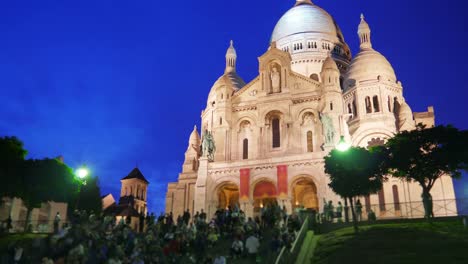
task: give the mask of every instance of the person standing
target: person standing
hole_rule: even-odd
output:
[[[356,207],[355,209],[357,221],[362,221],[362,205],[359,199],[358,199],[355,206]]]
[[[53,226],[54,228],[54,234],[57,234],[59,230],[59,226],[61,219],[60,213],[58,212],[57,212],[55,217],[54,220]]]
[[[330,200],[328,203],[327,217],[327,221],[332,222],[333,222],[333,217],[334,209],[333,202]]]
[[[337,206],[336,209],[336,216],[339,223],[343,222],[342,221],[342,215],[343,207],[341,201],[339,201]]]
[[[258,238],[252,233],[247,239],[245,245],[246,248],[250,259],[254,259],[255,260],[257,256],[259,247],[260,245]]]

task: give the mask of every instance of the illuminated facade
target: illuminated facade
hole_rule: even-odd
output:
[[[218,207],[238,206],[250,216],[255,215],[263,205],[275,202],[291,211],[298,205],[322,211],[324,200],[336,203],[341,199],[328,187],[329,178],[324,172],[324,156],[335,147],[341,137],[354,146],[366,147],[382,143],[399,131],[414,129],[417,123],[434,126],[434,108],[428,107],[428,112],[418,113],[412,112],[403,95],[403,87],[387,59],[372,47],[370,28],[363,15],[358,28],[360,52],[353,57],[335,20],[325,11],[308,0],[300,0],[279,20],[273,32],[269,48],[259,59],[259,75],[247,84],[236,72],[237,53],[232,42],[226,53],[226,66],[224,74],[215,82],[208,96],[207,104],[201,115],[201,132],[210,131],[216,144],[213,163],[200,155],[201,138],[196,127],[190,136],[182,171],[177,182],[169,184],[166,199],[166,212],[173,212],[176,217],[188,208],[192,213],[203,210],[211,216]],[[360,198],[365,210],[372,207],[379,218],[423,216],[420,185],[390,179],[384,186],[383,190],[377,194]],[[432,190],[433,201],[442,200],[447,201],[455,199],[453,184],[449,177],[443,177]],[[435,215],[456,215],[456,207],[454,201],[441,211],[434,207]]]

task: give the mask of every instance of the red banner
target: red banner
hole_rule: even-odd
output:
[[[249,198],[249,194],[250,176],[250,169],[240,169],[240,199],[248,200]]]
[[[288,195],[288,176],[287,165],[278,165],[277,168],[277,180],[278,190],[278,194],[280,197],[284,197]]]

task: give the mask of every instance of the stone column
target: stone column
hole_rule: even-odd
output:
[[[286,208],[287,214],[292,214],[292,199],[289,197],[285,198],[278,198],[278,203],[281,207],[281,209],[282,209],[284,205]]]
[[[207,211],[206,204],[207,203],[206,198],[206,192],[208,173],[208,160],[206,157],[202,157],[198,160],[200,161],[198,172],[198,175],[195,188],[195,206],[194,211],[197,212],[195,211],[201,212],[201,208],[202,209],[206,212]]]
[[[253,218],[254,214],[253,201],[247,200],[241,202],[241,207],[244,212],[246,216],[246,218],[251,217]]]

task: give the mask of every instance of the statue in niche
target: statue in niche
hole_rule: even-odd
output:
[[[209,161],[214,161],[214,154],[216,150],[214,139],[211,133],[207,130],[206,129],[204,135],[203,133],[202,144],[202,156],[208,158]]]
[[[281,91],[281,78],[280,73],[278,70],[277,66],[273,66],[271,74],[270,73],[271,77],[272,90],[271,88],[272,93],[280,93]]]
[[[335,130],[334,128],[332,119],[327,115],[325,114],[320,114],[321,120],[323,125],[325,138],[325,145],[333,145],[335,140]]]

